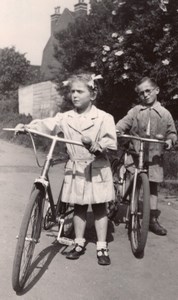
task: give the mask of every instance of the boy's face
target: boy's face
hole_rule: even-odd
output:
[[[91,105],[93,100],[94,100],[94,96],[93,98],[89,89],[85,83],[81,81],[75,81],[72,83],[71,90],[71,94],[72,102],[74,106],[77,110],[77,111],[82,112],[86,111]]]
[[[159,92],[159,88],[155,86],[154,86],[150,83],[152,82],[146,81],[142,83],[138,86],[138,92],[139,96],[144,104],[147,106],[152,106],[157,100],[157,96]]]

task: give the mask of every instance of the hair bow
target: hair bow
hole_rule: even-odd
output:
[[[67,80],[62,82],[63,84],[63,86],[68,86],[69,85],[69,81]]]
[[[92,74],[91,77],[91,79],[88,83],[88,85],[94,89],[95,85],[95,80],[102,79],[104,78],[100,75],[98,75]]]

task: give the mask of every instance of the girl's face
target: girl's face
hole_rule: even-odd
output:
[[[146,81],[144,82],[138,86],[138,93],[140,97],[141,98],[143,103],[147,106],[152,106],[157,100],[157,96],[159,92],[159,88],[152,85],[149,81]]]
[[[71,94],[72,102],[77,111],[80,113],[84,112],[89,110],[92,104],[92,102],[95,98],[95,97],[91,92],[87,86],[83,81],[77,80],[79,81],[74,81],[71,86]]]

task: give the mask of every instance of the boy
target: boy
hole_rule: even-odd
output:
[[[157,134],[161,134],[166,139],[167,149],[170,149],[175,143],[177,139],[176,131],[174,122],[172,117],[169,111],[163,107],[157,99],[157,95],[159,94],[159,88],[155,82],[149,77],[144,77],[138,84],[136,87],[136,91],[138,94],[142,102],[142,104],[136,106],[130,110],[127,115],[116,124],[116,129],[123,133],[124,132],[128,132],[132,135],[137,135],[142,137],[146,137],[155,138]],[[167,234],[167,230],[159,224],[158,219],[158,183],[163,182],[163,156],[162,158],[163,149],[161,145],[154,143],[150,143],[149,146],[147,158],[148,171],[150,184],[150,206],[151,210],[150,215],[150,224],[149,229],[154,233],[162,236]],[[136,151],[137,142],[133,144]]]

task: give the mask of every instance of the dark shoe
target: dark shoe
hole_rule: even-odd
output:
[[[98,264],[103,265],[110,265],[111,263],[108,252],[108,249],[100,249],[102,250],[97,250],[97,254]]]
[[[73,259],[78,259],[83,253],[84,255],[85,249],[86,248],[80,245],[76,244],[75,246],[66,256],[67,259],[71,259],[75,260]]]
[[[149,228],[149,230],[157,235],[163,236],[167,235],[167,230],[159,224],[158,220],[156,219],[158,218],[151,218]]]

